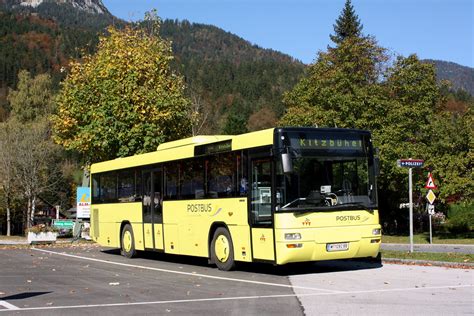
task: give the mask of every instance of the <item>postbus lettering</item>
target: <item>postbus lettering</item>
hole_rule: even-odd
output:
[[[195,204],[187,204],[187,211],[190,212],[211,212],[212,210],[212,203],[203,204],[201,203],[197,203]]]
[[[360,220],[360,215],[355,216],[351,215],[348,215],[344,216],[336,216],[336,221],[356,221]]]

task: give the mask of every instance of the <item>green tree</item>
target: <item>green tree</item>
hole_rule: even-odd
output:
[[[57,159],[60,155],[59,147],[52,142],[49,119],[52,109],[52,82],[49,75],[41,74],[32,78],[27,71],[20,71],[18,84],[16,90],[10,90],[8,97],[12,111],[9,120],[2,124],[0,133],[2,134],[1,151],[0,177],[2,181],[7,217],[12,201],[17,200],[26,203],[27,207],[22,207],[24,223],[24,228],[32,225],[39,196],[51,189],[60,178],[60,164]]]
[[[433,65],[421,62],[416,55],[406,57],[398,57],[390,67],[387,63],[389,58],[384,49],[378,45],[373,37],[354,35],[342,38],[335,48],[328,48],[328,52],[320,52],[316,63],[310,66],[305,77],[290,91],[285,94],[283,99],[287,107],[287,111],[280,121],[280,125],[291,125],[358,128],[371,130],[375,146],[380,149],[380,158],[382,165],[379,181],[380,205],[382,220],[392,221],[397,218],[400,225],[404,221],[397,204],[406,196],[407,180],[406,171],[396,166],[396,159],[413,157],[426,160],[426,166],[439,175],[441,200],[467,198],[472,195],[473,182],[472,175],[472,120],[472,112],[460,113],[464,106],[456,106],[457,111],[453,113],[445,111],[445,101],[436,82],[436,73]],[[419,192],[420,202],[424,191],[425,175],[420,173],[415,180],[415,190]]]
[[[152,151],[162,142],[176,139],[189,135],[191,125],[189,111],[189,101],[184,95],[184,79],[170,69],[170,63],[173,59],[170,43],[157,36],[157,24],[151,33],[143,29],[128,27],[121,30],[109,27],[109,37],[101,37],[96,54],[87,56],[80,62],[73,62],[69,74],[63,84],[57,100],[58,112],[53,118],[54,140],[69,150],[75,150],[82,154],[88,163]]]
[[[50,137],[50,123],[48,117],[43,117],[31,122],[18,124],[16,122],[16,130],[21,133],[16,142],[17,146],[16,177],[23,196],[26,200],[27,205],[24,216],[26,227],[31,227],[34,219],[38,199],[40,195],[55,188],[55,183],[61,179],[61,165],[57,163],[56,157],[60,156],[59,146],[53,143]],[[15,124],[14,120],[11,124]]]
[[[346,0],[344,8],[340,15],[333,26],[335,35],[330,35],[331,40],[335,43],[339,45],[346,39],[352,37],[361,37],[363,25],[361,24],[360,20],[356,14],[350,0]]]
[[[11,110],[11,115],[21,122],[26,122],[31,121],[38,117],[50,114],[52,110],[52,82],[50,76],[47,74],[40,74],[32,78],[29,72],[25,70],[21,70],[18,75],[19,80],[16,90],[10,90],[7,98],[9,102]]]
[[[419,158],[427,161],[426,166],[430,167],[428,159],[430,158],[429,147],[433,132],[432,123],[436,109],[440,101],[440,96],[436,81],[435,70],[432,65],[423,63],[414,55],[407,57],[398,57],[394,64],[387,69],[382,87],[382,93],[388,98],[385,107],[384,115],[380,118],[381,124],[379,128],[373,130],[373,139],[380,152],[381,168],[382,172],[379,178],[380,206],[386,212],[381,216],[384,221],[396,220],[399,224],[406,223],[406,213],[400,212],[398,205],[402,200],[406,201],[408,185],[407,169],[396,166],[395,160],[405,158]],[[421,170],[415,170],[414,183],[414,190],[422,205],[423,186],[426,180],[426,174]],[[423,208],[414,211],[422,212]]]
[[[18,188],[16,177],[17,145],[17,138],[16,134],[18,131],[14,130],[8,122],[0,123],[0,186],[1,198],[0,200],[2,208],[5,209],[7,224],[7,236],[11,236],[11,222],[13,201]]]
[[[442,111],[435,115],[429,127],[432,129],[431,137],[428,148],[427,163],[432,169],[436,180],[438,184],[439,199],[444,202],[454,202],[462,200],[468,201],[474,199],[474,176],[472,170],[474,163],[474,108],[472,104],[466,112],[459,114]]]
[[[370,37],[351,37],[342,42],[337,48],[331,48],[326,52],[320,52],[317,61],[309,67],[307,74],[293,89],[285,94],[283,99],[288,108],[280,123],[286,125],[320,126],[333,127],[367,128],[371,129],[381,124],[379,117],[384,115],[386,98],[382,92],[382,88],[378,81],[382,75],[381,66],[387,59],[383,48],[379,47],[374,39]]]

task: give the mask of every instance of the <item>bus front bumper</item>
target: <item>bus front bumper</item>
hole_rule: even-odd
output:
[[[380,250],[381,240],[381,235],[365,234],[354,234],[354,231],[348,234],[338,234],[333,229],[325,235],[324,232],[327,229],[320,229],[314,228],[315,235],[326,236],[323,238],[315,238],[312,240],[277,240],[276,245],[276,264],[284,264],[294,262],[319,261],[326,260],[348,259],[352,258],[377,257]],[[365,227],[364,232],[371,232],[375,229],[380,229],[379,225],[375,226],[369,225],[372,227]]]

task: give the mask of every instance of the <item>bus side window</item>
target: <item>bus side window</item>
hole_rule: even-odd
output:
[[[201,158],[196,160],[191,160],[183,161],[181,165],[180,182],[180,199],[200,199],[204,198],[205,194],[204,185],[204,168],[203,166],[204,162]]]
[[[118,179],[118,200],[121,202],[131,202],[135,201],[134,191],[135,183],[135,174],[134,170],[130,169],[119,172]]]
[[[135,176],[135,201],[140,201],[142,197],[142,186],[143,188],[142,179],[142,170],[141,168],[137,168],[134,170]]]
[[[236,173],[235,154],[231,153],[224,153],[209,157],[208,170],[208,197],[212,198],[223,197],[231,197],[235,196],[236,190]]]
[[[103,173],[101,176],[100,187],[100,193],[101,201],[107,203],[111,203],[116,202],[117,196],[117,176],[116,172],[106,172],[108,173]]]
[[[101,203],[100,198],[100,174],[95,174],[93,175],[92,176],[92,203],[95,204]]]
[[[178,197],[178,190],[179,168],[179,164],[174,162],[168,164],[165,169],[165,198],[169,200],[176,200]]]
[[[237,172],[237,177],[238,195],[241,196],[247,196],[248,190],[248,181],[247,160],[247,155],[244,153],[238,154],[236,158]]]

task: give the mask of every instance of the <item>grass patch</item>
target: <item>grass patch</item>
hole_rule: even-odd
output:
[[[433,244],[469,244],[474,245],[474,239],[472,234],[467,234],[455,236],[442,234],[444,235],[433,235]],[[407,244],[410,243],[409,236],[402,236],[382,235],[382,243],[392,243]],[[425,233],[421,234],[414,234],[413,239],[415,244],[429,244],[429,233]]]
[[[438,253],[416,252],[411,253],[404,251],[400,251],[382,250],[382,258],[389,258],[404,259],[419,260],[436,261],[445,262],[468,263],[474,263],[474,254],[452,253]]]

